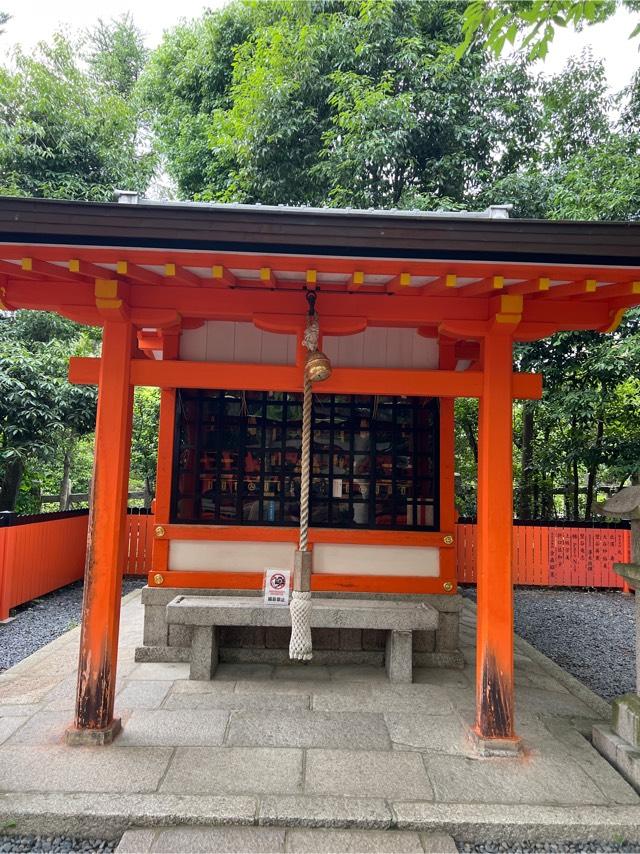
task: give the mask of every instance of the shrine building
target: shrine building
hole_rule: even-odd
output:
[[[512,568],[512,402],[542,396],[541,376],[513,371],[513,345],[573,329],[613,333],[627,308],[640,304],[640,224],[516,220],[500,205],[479,213],[436,213],[151,202],[123,192],[114,204],[11,198],[0,199],[0,308],[50,310],[80,323],[104,328],[101,357],[71,359],[70,381],[98,386],[95,459],[74,731],[82,738],[107,741],[112,736],[134,386],[161,388],[152,570],[142,594],[147,616],[138,661],[188,661],[194,634],[188,626],[167,624],[166,608],[178,596],[261,595],[267,567],[291,569],[296,591],[340,601],[421,602],[438,612],[435,630],[409,633],[409,656],[424,666],[459,665],[454,523],[454,399],[475,398],[479,403],[476,737],[486,745],[518,743],[514,723]],[[312,630],[314,661],[382,662],[385,638],[375,624],[350,633],[340,628]],[[237,625],[220,632],[218,656],[231,661],[287,661],[288,630]]]

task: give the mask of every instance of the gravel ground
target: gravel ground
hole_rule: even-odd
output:
[[[630,843],[601,843],[597,842],[579,843],[537,843],[526,841],[512,845],[498,842],[489,842],[481,844],[467,843],[458,843],[458,851],[463,852],[493,852],[493,854],[501,854],[501,852],[521,852],[525,854],[532,852],[638,852],[638,846]]]
[[[0,625],[0,672],[6,670],[65,632],[80,623],[83,589],[83,582],[76,582],[72,584],[18,607],[10,612],[16,617],[13,621]],[[146,584],[146,577],[130,577],[123,580],[123,595]]]
[[[82,839],[74,837],[17,836],[0,836],[0,852],[113,852],[119,840]]]
[[[567,590],[553,589],[519,588],[514,592],[515,630],[519,635],[602,697],[609,700],[616,696],[635,690],[635,605],[633,596],[624,596],[620,591]],[[466,588],[461,592],[475,600],[475,588]]]

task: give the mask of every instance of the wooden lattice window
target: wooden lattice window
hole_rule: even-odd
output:
[[[177,396],[176,441],[172,519],[178,523],[269,525],[298,525],[299,515],[302,402],[300,393],[180,390]],[[438,526],[438,408],[436,399],[314,394],[310,516],[312,527],[436,530]]]

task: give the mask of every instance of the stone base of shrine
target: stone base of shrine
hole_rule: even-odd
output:
[[[169,624],[166,620],[166,605],[178,595],[236,596],[252,594],[248,591],[205,589],[156,588],[147,586],[142,589],[142,601],[144,608],[143,645],[136,649],[135,658],[137,662],[188,662],[190,657],[192,627]],[[413,631],[413,664],[418,667],[462,668],[464,664],[459,637],[460,612],[464,603],[460,595],[401,595],[338,593],[322,592],[323,597],[382,599],[413,602],[425,600],[439,612],[438,627],[434,631]],[[360,664],[383,666],[387,631],[372,629],[312,629],[314,655],[313,662],[320,665]],[[279,627],[229,627],[220,627],[220,661],[229,663],[288,664],[290,629]],[[255,596],[263,595],[256,590]]]
[[[614,700],[613,704],[612,725],[600,724],[593,727],[593,743],[600,753],[608,759],[627,781],[640,791],[640,697],[636,694],[628,694]]]
[[[65,732],[65,743],[70,746],[102,746],[111,744],[121,731],[122,727],[120,718],[114,718],[110,726],[102,729],[79,729],[75,727],[69,727]]]

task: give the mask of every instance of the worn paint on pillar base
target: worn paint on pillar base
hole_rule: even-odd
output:
[[[521,741],[514,733],[513,708],[513,684],[501,671],[493,654],[487,653],[482,664],[482,690],[477,702],[478,716],[477,721],[472,730],[472,737],[480,755],[486,756],[517,755],[521,749]]]
[[[65,741],[68,746],[99,746],[111,744],[122,730],[121,722],[121,718],[114,718],[109,726],[101,729],[79,729],[74,726],[67,729],[65,733]]]

